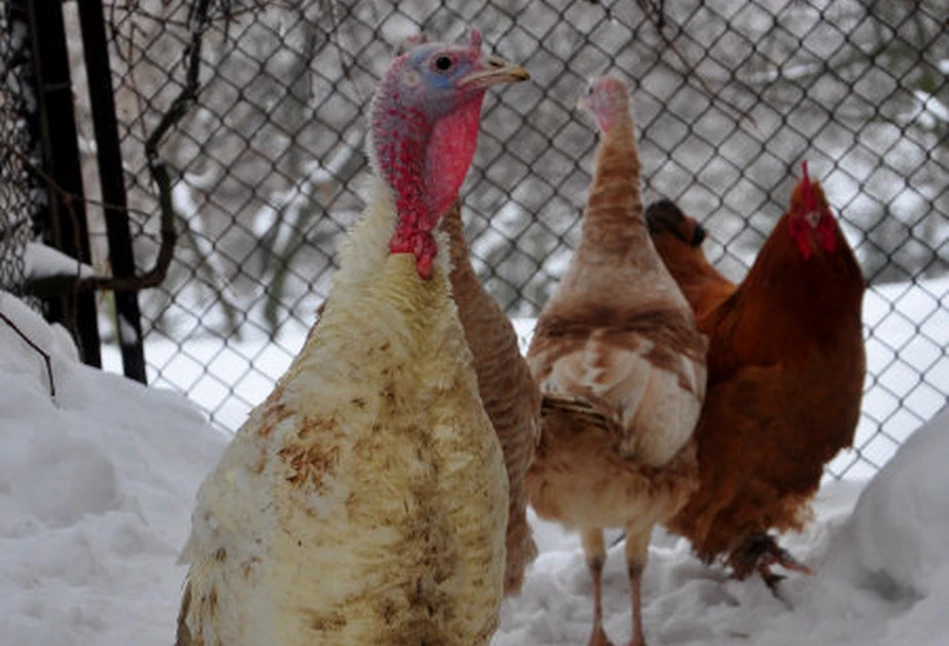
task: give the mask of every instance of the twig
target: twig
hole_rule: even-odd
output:
[[[28,282],[26,291],[33,295],[43,297],[69,292],[75,292],[87,290],[133,290],[155,285],[144,285],[139,277],[124,278],[96,277],[78,278],[78,267],[81,263],[77,259],[77,276],[53,276]],[[73,204],[80,200],[89,205],[104,209],[122,210],[122,207],[99,200],[79,196],[64,189],[49,175],[34,163],[25,155],[7,143],[0,141],[0,148],[20,160],[26,170],[38,177],[48,188],[59,197],[70,216],[75,220],[77,216]],[[127,212],[144,216],[148,215],[143,211],[126,208]],[[162,245],[167,242],[163,238]]]
[[[636,0],[643,13],[654,23],[657,29],[661,32],[666,25],[665,18],[665,0]]]
[[[354,80],[352,70],[359,64],[356,54],[343,46],[343,25],[339,13],[337,0],[326,0],[328,5],[331,24],[331,29],[326,31],[327,40],[340,51],[340,66],[343,76],[351,81],[353,90],[362,105],[366,105],[370,99]]]
[[[114,15],[121,11],[139,18],[146,19],[164,27],[188,28],[190,26],[187,20],[177,19],[162,15],[148,9],[136,1],[124,4],[114,3],[110,4],[110,14]],[[293,4],[289,2],[282,2],[278,0],[258,0],[253,6],[243,7],[234,7],[230,1],[224,2],[217,1],[219,15],[228,20],[241,17],[245,15],[250,15],[269,6],[274,6],[291,10]],[[115,20],[110,18],[113,28],[117,25]]]
[[[158,147],[170,130],[178,124],[197,100],[203,38],[209,23],[208,12],[212,0],[197,0],[189,14],[189,26],[192,38],[185,52],[187,63],[185,85],[144,144],[149,171],[158,189],[158,200],[160,212],[160,246],[154,266],[142,275],[118,278],[98,276],[90,277],[56,276],[35,281],[28,286],[31,294],[46,295],[71,291],[75,292],[93,290],[134,291],[159,286],[163,281],[173,258],[178,235],[175,226],[175,211],[172,198],[172,180],[165,161],[158,152]],[[19,155],[29,169],[40,177],[62,200],[69,212],[75,217],[71,204],[80,198],[58,186],[54,180],[18,152],[12,151]],[[88,203],[107,208],[123,210],[119,207],[87,199]]]
[[[27,344],[39,354],[40,354],[44,361],[47,369],[48,379],[50,392],[50,396],[55,398],[56,394],[55,386],[52,369],[51,356],[34,342],[7,316],[2,312],[0,312],[0,319],[4,322]]]
[[[686,57],[676,45],[675,36],[670,36],[665,33],[664,29],[667,24],[665,17],[665,0],[659,0],[654,3],[649,0],[636,0],[646,17],[653,25],[666,46],[682,63],[685,67],[684,71],[680,72],[688,84],[692,84],[693,78],[699,85],[699,90],[709,98],[713,103],[717,102],[736,113],[740,118],[748,120],[756,129],[759,125],[748,110],[743,109],[731,101],[722,97],[711,88],[707,82],[701,75],[693,73],[696,65],[691,65]],[[682,28],[678,26],[678,33],[683,33]]]

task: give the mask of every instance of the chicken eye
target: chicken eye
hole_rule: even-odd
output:
[[[435,59],[434,65],[437,69],[441,71],[445,71],[449,70],[453,66],[453,62],[451,58],[447,56],[440,56]]]

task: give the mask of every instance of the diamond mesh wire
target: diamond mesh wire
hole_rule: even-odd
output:
[[[363,150],[367,102],[395,44],[420,30],[446,40],[460,38],[472,24],[499,53],[526,65],[534,81],[488,95],[477,158],[463,190],[475,263],[488,288],[513,317],[534,317],[555,285],[577,240],[596,141],[594,130],[573,107],[590,77],[607,72],[622,75],[633,87],[647,200],[669,197],[707,226],[709,257],[731,278],[740,279],[786,204],[801,159],[822,180],[870,282],[865,318],[870,364],[856,450],[840,456],[829,468],[833,476],[869,474],[885,462],[908,433],[946,403],[949,386],[949,261],[949,158],[949,32],[941,2],[866,3],[855,0],[687,0],[655,6],[631,0],[559,2],[552,0],[244,2],[213,2],[204,42],[200,100],[162,151],[178,174],[174,194],[182,237],[169,278],[161,288],[142,295],[150,380],[182,390],[204,406],[214,422],[233,431],[270,388],[298,348],[334,273],[334,244],[362,209],[367,163]],[[113,70],[131,205],[135,212],[156,213],[141,143],[182,86],[192,1],[116,0],[106,2],[113,52]],[[139,263],[148,267],[156,245],[157,216],[137,221]]]
[[[26,246],[33,238],[33,217],[42,204],[43,194],[37,190],[37,180],[27,167],[26,160],[35,160],[37,154],[28,119],[35,113],[36,103],[31,84],[31,55],[26,37],[26,25],[11,7],[5,5],[0,15],[0,32],[8,35],[0,41],[0,289],[22,296],[27,271],[26,258]],[[38,302],[30,300],[31,304],[38,307]]]

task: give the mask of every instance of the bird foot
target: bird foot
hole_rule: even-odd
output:
[[[772,536],[765,534],[758,534],[750,537],[728,557],[728,564],[733,568],[733,577],[742,580],[757,571],[773,594],[777,595],[777,585],[786,576],[773,573],[772,567],[776,565],[790,571],[794,571],[807,575],[815,575],[814,570],[795,559],[788,551],[779,546]]]
[[[592,632],[588,646],[614,646],[605,633],[602,626],[596,626]]]

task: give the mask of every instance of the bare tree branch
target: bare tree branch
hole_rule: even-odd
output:
[[[21,339],[41,356],[45,363],[47,371],[50,394],[51,397],[55,398],[56,392],[51,362],[51,356],[33,341],[8,317],[4,313],[0,312],[0,319],[8,325]]]
[[[178,235],[175,225],[176,214],[172,198],[172,179],[165,160],[158,151],[159,146],[171,130],[185,117],[196,102],[200,83],[201,57],[204,35],[209,24],[209,10],[212,0],[197,0],[189,13],[189,26],[191,38],[184,55],[187,64],[185,82],[180,92],[145,142],[144,147],[150,174],[158,190],[158,201],[160,213],[160,246],[154,266],[144,274],[127,278],[98,276],[88,277],[72,276],[54,276],[30,281],[26,291],[34,295],[46,296],[58,293],[95,290],[132,291],[156,287],[163,282],[173,257]],[[4,147],[20,157],[29,170],[41,178],[50,190],[56,193],[63,201],[71,215],[76,217],[72,205],[80,198],[57,185],[55,181],[21,154],[1,142]],[[127,208],[86,200],[90,204],[128,212]]]

